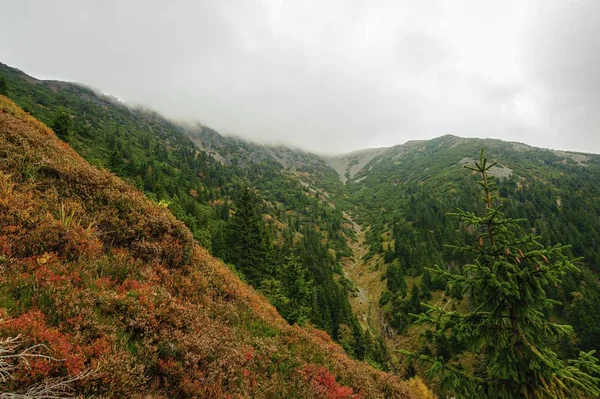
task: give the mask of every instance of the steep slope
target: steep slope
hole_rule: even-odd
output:
[[[430,218],[444,218],[443,210],[453,211],[458,206],[474,207],[469,200],[477,188],[471,184],[473,178],[466,174],[462,166],[472,161],[474,156],[482,147],[500,164],[490,172],[500,180],[501,194],[507,207],[527,205],[523,212],[513,208],[511,211],[529,219],[533,226],[543,216],[549,217],[550,213],[571,212],[563,221],[570,223],[583,223],[592,234],[586,237],[576,234],[578,238],[591,242],[600,239],[592,230],[596,226],[600,226],[600,220],[597,216],[600,172],[600,156],[591,154],[580,154],[540,149],[520,144],[497,140],[465,139],[453,136],[446,136],[425,142],[392,147],[383,154],[373,159],[347,183],[349,195],[354,206],[373,229],[373,234],[383,234],[385,225],[389,229],[395,219],[406,218],[418,227],[439,227],[430,220],[416,220],[429,207]],[[581,245],[563,233],[553,232],[560,239],[567,238],[591,264],[600,264],[600,254],[597,247],[592,245]],[[591,217],[584,220],[575,212],[575,208],[582,208],[583,200],[593,211]],[[544,204],[541,208],[525,204],[530,201],[538,189],[544,193],[537,201]],[[558,222],[555,229],[560,230],[562,226]],[[452,238],[450,232],[442,237]],[[372,238],[370,243],[375,244],[376,239]],[[360,206],[369,203],[368,207]]]
[[[90,166],[47,128],[4,97],[0,96],[0,278],[1,337],[21,335],[26,342],[43,344],[47,354],[62,361],[39,359],[18,370],[14,379],[4,383],[3,390],[9,391],[44,378],[76,373],[91,368],[95,373],[75,385],[77,393],[99,397],[337,397],[378,397],[421,398],[428,393],[418,381],[405,382],[349,358],[340,347],[318,331],[288,325],[267,302],[239,280],[228,268],[195,243],[189,230],[165,209],[149,201],[132,187],[111,174]]]
[[[597,281],[600,270],[600,156],[539,149],[522,144],[447,136],[427,141],[414,141],[388,148],[370,149],[335,157],[322,157],[293,149],[261,145],[222,135],[203,125],[180,125],[149,111],[131,108],[76,84],[35,79],[0,63],[0,73],[8,78],[8,95],[42,121],[52,124],[62,111],[74,122],[67,142],[88,161],[107,168],[145,192],[147,196],[169,210],[192,230],[193,237],[216,255],[237,267],[228,234],[242,208],[244,184],[253,187],[267,240],[275,244],[265,252],[267,266],[253,262],[247,267],[263,271],[259,279],[246,272],[245,278],[271,300],[291,323],[306,318],[335,338],[351,354],[384,368],[389,364],[378,337],[385,335],[393,357],[397,348],[417,349],[459,361],[460,347],[422,334],[422,329],[414,328],[409,313],[417,312],[421,301],[465,308],[469,304],[454,292],[446,291],[444,282],[434,281],[424,268],[439,263],[451,268],[467,260],[446,250],[444,243],[467,243],[472,237],[446,215],[458,208],[478,210],[476,180],[463,168],[485,147],[488,155],[500,164],[491,172],[498,178],[501,200],[509,216],[526,218],[525,231],[543,235],[544,245],[559,242],[572,245],[572,255],[585,257],[580,274],[566,277],[564,285],[550,294],[564,305],[556,307],[553,317],[574,325],[577,335],[559,345],[563,353],[600,348],[600,288]],[[25,159],[22,173],[26,176],[37,173],[37,166]],[[305,287],[302,303],[287,293]]]
[[[223,136],[212,130],[201,126],[180,125],[148,110],[130,108],[118,101],[77,84],[64,82],[39,80],[0,63],[0,75],[7,80],[7,95],[42,122],[58,127],[66,141],[89,162],[108,169],[145,192],[147,196],[165,206],[192,231],[193,237],[214,255],[235,266],[247,281],[267,295],[289,322],[307,319],[340,342],[349,329],[351,338],[346,337],[344,347],[357,358],[368,358],[386,368],[385,354],[373,349],[362,333],[348,303],[347,282],[342,274],[341,258],[349,253],[346,243],[341,212],[333,206],[324,188],[336,191],[341,185],[335,174],[322,160],[311,154],[280,148],[266,147]],[[253,262],[246,262],[247,252],[239,241],[239,210],[245,206],[252,211],[247,216],[252,220],[254,211],[263,218],[255,224],[255,242],[262,242]],[[293,281],[285,270],[291,254],[298,257],[303,268],[295,276],[300,281]],[[300,284],[304,279],[311,291],[302,298],[296,298],[295,286]],[[245,196],[246,186],[250,187],[251,197]],[[295,308],[303,310],[298,315]]]
[[[331,168],[335,170],[337,173],[341,182],[346,183],[347,180],[352,178],[372,160],[376,157],[388,151],[388,148],[374,148],[368,149],[360,150],[345,154],[334,156],[324,156],[323,158]]]
[[[206,150],[215,158],[228,165],[235,165],[243,169],[247,169],[252,165],[259,165],[261,169],[270,168],[280,171],[292,176],[301,184],[303,188],[310,191],[313,195],[318,192],[326,203],[329,199],[330,193],[338,195],[343,188],[336,173],[330,166],[326,160],[314,154],[296,149],[292,149],[282,146],[267,146],[254,143],[234,137],[224,136],[210,128],[198,124],[186,126],[186,134],[201,148]],[[261,186],[266,184],[264,182],[256,183]]]
[[[567,276],[559,289],[549,288],[551,297],[563,303],[555,307],[553,316],[574,326],[576,334],[570,341],[561,343],[560,350],[566,354],[584,350],[600,349],[600,318],[591,310],[600,306],[600,288],[598,281],[600,270],[600,156],[535,148],[522,144],[496,140],[466,139],[453,136],[446,136],[425,142],[413,142],[383,150],[346,182],[346,210],[360,226],[366,237],[359,251],[363,256],[355,259],[346,270],[348,276],[365,294],[359,304],[353,299],[355,311],[363,314],[368,303],[369,324],[384,332],[391,347],[430,351],[446,358],[459,359],[461,350],[455,344],[419,336],[423,330],[413,328],[409,313],[418,312],[420,301],[463,308],[469,305],[458,293],[445,290],[444,282],[434,281],[425,268],[437,264],[453,267],[469,260],[448,250],[443,244],[472,244],[474,238],[447,214],[459,208],[477,212],[481,210],[475,178],[462,166],[471,163],[482,147],[492,160],[500,163],[489,172],[496,177],[504,210],[511,217],[524,218],[523,231],[541,235],[543,244],[550,245],[557,243],[570,244],[572,257],[582,256],[581,272]]]

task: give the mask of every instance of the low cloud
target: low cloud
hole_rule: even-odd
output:
[[[200,121],[218,130],[262,142],[287,144],[322,153],[341,152],[367,147],[389,145],[451,133],[471,137],[494,137],[547,147],[600,152],[599,116],[600,17],[599,2],[489,2],[470,1],[451,5],[447,2],[350,1],[244,1],[240,0],[188,1],[38,1],[18,1],[4,6],[0,19],[0,60],[37,77],[79,81],[133,103],[148,106],[172,118]]]

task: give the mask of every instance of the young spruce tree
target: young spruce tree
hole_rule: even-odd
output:
[[[583,395],[600,395],[599,379],[595,377],[600,371],[594,352],[587,353],[581,352],[578,360],[562,361],[554,351],[559,340],[572,333],[572,327],[551,321],[549,315],[556,302],[547,297],[545,287],[560,285],[563,274],[577,272],[574,261],[564,254],[565,246],[542,247],[537,236],[520,234],[518,224],[521,220],[506,218],[496,203],[496,187],[489,171],[496,163],[488,163],[482,149],[479,161],[467,168],[480,175],[485,211],[481,216],[471,212],[460,211],[454,215],[460,219],[462,226],[477,236],[473,246],[451,246],[456,253],[465,253],[474,259],[454,272],[438,266],[427,270],[447,281],[451,289],[458,288],[469,302],[469,311],[464,313],[425,304],[426,312],[416,315],[417,322],[433,326],[435,334],[456,340],[479,360],[472,373],[463,367],[445,363],[443,359],[401,351],[407,355],[417,357],[419,361],[432,364],[427,376],[439,378],[440,388],[443,394],[454,394],[457,398],[530,399],[553,398],[579,398]]]
[[[64,111],[59,111],[54,115],[54,119],[52,123],[52,128],[58,137],[64,141],[69,142],[72,137],[72,132],[73,122],[70,115]]]
[[[227,262],[233,263],[236,267],[252,285],[257,286],[265,276],[269,276],[272,272],[269,260],[269,254],[271,247],[262,217],[258,208],[260,201],[254,192],[248,187],[244,187],[236,208],[236,213],[230,220],[228,226],[228,247],[225,258]]]

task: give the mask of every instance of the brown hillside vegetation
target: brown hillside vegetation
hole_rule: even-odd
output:
[[[195,243],[190,232],[166,210],[148,200],[140,193],[108,172],[90,166],[48,128],[0,95],[0,339],[21,335],[24,345],[44,344],[35,350],[55,359],[33,358],[28,365],[15,363],[14,379],[0,382],[0,392],[15,391],[47,379],[93,371],[90,376],[73,384],[78,395],[100,397],[303,398],[424,398],[432,396],[419,380],[404,381],[352,359],[324,333],[314,329],[288,325],[268,302],[236,277],[229,268]]]

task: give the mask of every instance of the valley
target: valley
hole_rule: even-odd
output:
[[[56,136],[54,132],[0,94],[0,332],[2,353],[18,361],[0,366],[9,379],[0,381],[3,396],[24,391],[27,397],[35,397],[42,387],[45,397],[68,397],[72,392],[93,397],[218,398],[228,396],[266,398],[288,397],[309,398],[325,397],[350,398],[355,397],[413,399],[434,397],[420,380],[405,381],[352,358],[325,333],[310,326],[290,325],[265,298],[240,279],[240,275],[197,243],[190,230],[163,205],[152,201],[134,187],[108,171],[93,167]]]
[[[376,334],[380,334],[381,328],[378,300],[380,293],[374,285],[375,281],[380,281],[381,277],[377,270],[373,270],[372,262],[365,262],[363,259],[367,253],[368,249],[365,238],[365,232],[361,225],[357,223],[345,212],[344,216],[348,222],[354,234],[354,238],[349,238],[349,246],[352,252],[352,256],[342,260],[345,275],[354,283],[354,292],[351,293],[350,302],[354,311],[362,325],[366,329],[372,331]]]
[[[557,322],[573,325],[574,335],[551,345],[561,359],[600,348],[600,284],[600,155],[542,149],[493,139],[467,139],[451,135],[335,156],[322,156],[281,146],[263,145],[224,135],[202,124],[179,124],[149,110],[132,108],[77,84],[39,80],[0,63],[0,74],[7,82],[2,104],[4,147],[0,149],[2,194],[14,202],[0,211],[12,213],[28,189],[37,197],[23,217],[3,226],[5,235],[14,233],[23,241],[0,241],[0,265],[18,259],[16,272],[0,281],[1,316],[16,321],[15,334],[20,320],[41,311],[63,340],[86,348],[82,365],[106,360],[88,345],[109,345],[120,354],[119,368],[131,363],[141,371],[132,384],[150,394],[154,388],[148,381],[155,379],[160,394],[190,397],[205,392],[270,397],[266,391],[310,397],[320,389],[313,381],[334,380],[329,386],[350,398],[364,386],[373,397],[424,398],[431,394],[422,384],[427,367],[414,365],[401,349],[470,369],[484,366],[484,361],[446,331],[436,335],[427,327],[415,324],[416,316],[432,306],[465,315],[472,309],[471,298],[429,269],[439,265],[442,271],[456,271],[473,262],[473,253],[482,246],[479,231],[449,215],[459,208],[478,216],[485,213],[476,173],[464,168],[475,164],[482,147],[497,164],[488,172],[495,180],[498,201],[507,216],[522,219],[518,233],[539,235],[537,247],[565,244],[565,256],[576,260],[577,267],[543,290],[554,302],[544,310]],[[100,304],[92,327],[68,314],[63,303],[84,296],[75,278],[64,295],[52,296],[64,273],[73,278],[79,268],[85,277],[85,296],[99,291],[106,302],[113,294],[115,305]],[[38,211],[50,232],[60,231],[57,236],[25,229],[36,221],[26,218]],[[31,269],[48,263],[53,277],[36,276],[34,281],[23,281]],[[105,194],[85,177],[98,175],[109,184]],[[187,381],[180,370],[195,363],[193,381]],[[175,343],[156,338],[162,329],[176,335]],[[203,357],[209,341],[220,346],[217,354]],[[168,319],[176,304],[186,323]],[[41,244],[28,251],[15,243],[38,240]],[[202,382],[212,366],[219,370],[207,385]],[[49,284],[43,293],[18,288]],[[39,131],[51,138],[48,145],[37,143]],[[123,320],[117,320],[116,308],[130,310]],[[470,247],[471,251],[452,251],[447,244]],[[437,390],[441,381],[435,378],[426,382]],[[114,197],[113,186],[128,194]],[[384,393],[377,384],[388,380]],[[108,343],[96,342],[106,334]],[[204,332],[195,321],[208,326]],[[332,358],[325,353],[335,347]]]

